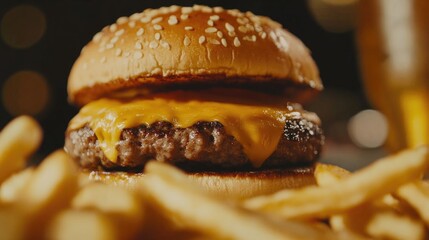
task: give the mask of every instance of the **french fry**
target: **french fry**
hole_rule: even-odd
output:
[[[328,186],[331,184],[337,183],[347,177],[351,175],[352,174],[348,171],[342,168],[333,165],[323,164],[318,164],[316,167],[315,171],[315,175],[316,181],[319,186]],[[397,210],[402,210],[402,206],[391,194],[387,194],[382,197],[381,201],[387,206],[393,207]]]
[[[395,190],[400,186],[408,182],[416,179],[424,173],[429,166],[428,147],[421,147],[416,149],[404,151],[398,154],[381,159],[341,181],[332,185],[319,187],[315,186],[311,186],[296,190],[284,190],[268,196],[255,197],[244,202],[244,206],[248,208],[266,212],[278,214],[285,218],[300,218],[304,219],[321,217],[327,217],[331,215],[340,213],[343,211],[363,203],[380,197]]]
[[[386,205],[381,201],[376,202],[369,202],[348,210],[340,215],[343,221],[344,228],[350,231],[372,237],[376,239],[380,238],[387,239],[423,239],[425,233],[425,229],[422,222],[408,215],[401,214],[394,209]]]
[[[334,239],[333,233],[302,223],[289,221],[275,222],[261,215],[225,203],[211,196],[205,194],[197,187],[192,184],[183,173],[170,166],[155,162],[150,162],[146,167],[147,176],[144,182],[142,191],[148,194],[152,201],[167,215],[173,216],[177,220],[186,227],[197,230],[215,238],[228,239]]]
[[[77,193],[72,202],[72,207],[76,209],[83,209],[96,210],[103,213],[112,220],[122,239],[130,239],[136,234],[143,223],[143,208],[141,199],[138,198],[137,195],[128,190],[113,186],[99,183],[95,183],[86,186]]]
[[[317,164],[314,172],[317,185],[320,186],[328,186],[337,183],[342,179],[349,176],[351,173],[346,170],[339,167],[333,165],[323,164]],[[350,231],[345,225],[343,216],[340,214],[336,214],[329,217],[329,224],[333,230],[338,231]]]
[[[45,237],[46,239],[59,240],[108,240],[123,239],[115,233],[115,229],[109,218],[100,213],[91,211],[67,210],[60,213],[53,219],[48,228]]]
[[[154,204],[150,204],[150,202],[145,199],[144,203],[145,207],[145,215],[144,213],[146,219],[140,230],[141,230],[141,238],[146,239],[158,240],[171,239],[179,240],[198,239],[216,239],[194,230],[184,228],[181,224],[174,219],[174,215],[166,215],[161,214],[161,210]]]
[[[46,224],[53,215],[62,209],[69,205],[71,197],[73,196],[76,191],[77,181],[77,170],[75,165],[67,154],[62,151],[56,151],[47,157],[36,170],[26,186],[22,189],[16,202],[16,207],[25,212],[28,219],[27,232],[31,234],[31,238],[36,238],[42,236]]]
[[[24,170],[17,173],[6,179],[0,187],[0,201],[8,203],[11,203],[15,201],[19,198],[20,193],[24,187],[28,184],[35,170],[34,168],[28,168]]]
[[[335,231],[344,230],[376,238],[401,239],[422,239],[424,235],[424,228],[420,222],[408,216],[400,215],[396,212],[397,209],[395,200],[389,193],[380,199],[365,203],[361,205],[345,211],[341,214],[330,216],[330,225]],[[321,186],[327,186],[338,182],[351,174],[335,166],[319,164],[316,168],[315,173],[317,183]],[[388,221],[391,225],[389,226],[398,226],[394,228],[390,227],[385,227]],[[389,206],[396,206],[394,208]]]
[[[404,201],[416,211],[424,222],[429,226],[429,187],[426,182],[420,181],[416,181],[402,186],[395,191],[395,196]]]
[[[0,184],[12,174],[24,168],[28,157],[31,154],[38,148],[42,140],[42,131],[38,123],[30,117],[24,116],[14,118],[0,133]]]
[[[26,218],[24,214],[17,209],[12,206],[8,205],[6,206],[0,207],[0,238],[3,240],[20,240],[24,239],[24,235],[26,228]]]
[[[345,230],[350,231],[350,229],[347,229],[346,225],[345,225],[343,216],[341,214],[337,214],[329,217],[329,224],[332,229],[332,230],[337,231],[343,231]]]
[[[316,180],[318,186],[328,186],[331,184],[337,183],[338,181],[347,177],[351,175],[352,174],[348,171],[342,168],[333,165],[325,164],[317,164],[314,172]]]
[[[404,239],[411,240],[419,240],[424,239],[425,234],[425,230],[424,225],[420,222],[407,216],[401,216],[391,211],[386,212],[382,212],[374,215],[367,225],[366,230],[371,237],[378,239],[387,239],[400,240]]]

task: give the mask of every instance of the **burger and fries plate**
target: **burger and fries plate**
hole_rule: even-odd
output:
[[[30,155],[36,151],[42,140],[42,130],[35,120],[26,116],[17,117],[0,132],[0,240],[37,239],[100,239],[369,239],[427,239],[429,230],[429,184],[423,177],[429,170],[429,146],[410,149],[385,157],[358,171],[351,173],[339,167],[317,163],[323,143],[323,136],[318,115],[304,110],[300,104],[323,88],[314,60],[302,42],[271,19],[234,10],[196,5],[192,7],[171,7],[147,10],[118,20],[98,33],[82,52],[72,69],[68,83],[69,101],[83,107],[66,129],[65,149],[52,152],[38,166],[26,167]],[[179,87],[194,86],[188,89],[174,89]]]
[[[317,185],[293,189],[286,189],[270,195],[254,197],[240,201],[217,198],[204,191],[181,171],[167,164],[151,162],[146,166],[144,180],[133,189],[95,182],[80,181],[78,168],[70,157],[61,150],[52,153],[37,167],[25,168],[25,161],[41,142],[41,129],[34,120],[26,116],[17,118],[7,125],[0,134],[0,142],[7,138],[9,144],[0,144],[0,173],[3,177],[0,189],[0,225],[1,239],[167,239],[374,239],[426,239],[429,222],[429,183],[421,178],[429,169],[429,149],[425,147],[407,150],[381,159],[354,174],[333,165],[318,164],[314,173]],[[19,146],[19,150],[12,146]]]

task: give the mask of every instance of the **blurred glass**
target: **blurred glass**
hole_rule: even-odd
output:
[[[429,8],[429,0],[360,0],[358,8],[357,40],[359,49],[362,74],[367,95],[370,102],[386,116],[389,124],[389,135],[387,141],[387,146],[389,150],[394,152],[407,147],[414,147],[429,143]]]
[[[358,0],[307,0],[308,7],[314,18],[321,27],[327,31],[337,33],[346,32],[354,29],[356,20],[356,7],[358,3]]]

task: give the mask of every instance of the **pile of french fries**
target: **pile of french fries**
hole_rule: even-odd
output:
[[[359,171],[352,173],[338,167],[320,164],[316,168],[315,175],[318,185],[294,189],[286,189],[270,195],[256,197],[240,201],[216,198],[203,191],[182,172],[174,167],[153,161],[147,165],[143,182],[134,189],[127,189],[103,183],[80,181],[78,168],[65,152],[59,150],[51,154],[37,167],[26,167],[26,160],[38,147],[42,138],[42,132],[39,125],[30,117],[17,117],[0,132],[0,239],[199,239],[426,239],[429,228],[429,183],[422,178],[429,168],[429,147],[406,150],[398,154],[386,157]]]

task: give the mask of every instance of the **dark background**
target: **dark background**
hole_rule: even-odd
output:
[[[0,39],[0,89],[11,75],[20,70],[30,70],[38,72],[45,77],[49,87],[50,93],[49,103],[43,111],[34,115],[44,128],[45,138],[41,148],[38,153],[39,158],[58,148],[63,146],[64,131],[70,119],[78,110],[67,102],[66,84],[69,72],[73,63],[78,56],[82,47],[103,27],[113,23],[119,16],[128,16],[133,13],[142,11],[146,8],[156,8],[173,4],[189,6],[196,3],[212,6],[222,6],[226,8],[235,8],[245,11],[251,11],[259,15],[266,15],[279,22],[286,28],[299,37],[311,50],[312,54],[320,69],[321,76],[325,86],[325,91],[311,104],[306,108],[316,111],[322,119],[327,137],[327,143],[351,144],[346,129],[347,121],[355,114],[361,110],[369,107],[362,90],[359,72],[358,58],[355,45],[355,34],[353,29],[348,30],[338,33],[327,31],[318,24],[309,8],[309,1],[137,1],[133,0],[123,1],[85,0],[63,1],[1,1],[0,2],[0,20],[11,9],[22,4],[27,4],[37,7],[44,13],[46,21],[46,28],[44,34],[38,42],[27,48],[13,48]],[[0,104],[1,127],[11,120],[14,116],[7,111],[3,104]]]

